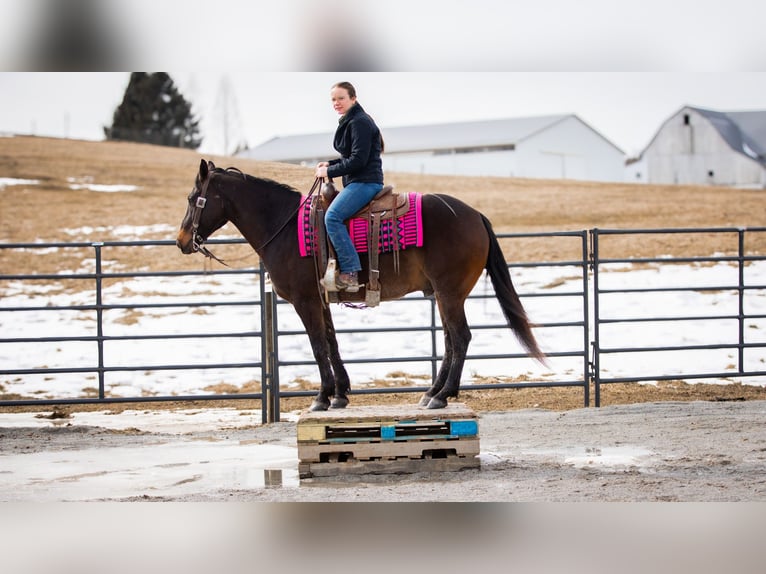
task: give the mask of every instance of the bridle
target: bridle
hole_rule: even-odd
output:
[[[207,192],[209,183],[214,173],[211,171],[203,183],[200,193],[195,202],[192,217],[191,233],[192,237],[192,251],[201,253],[207,257],[211,258],[228,267],[229,265],[224,261],[216,256],[204,245],[205,241],[198,233],[199,225],[202,213],[207,203]],[[298,208],[292,213],[272,236],[255,251],[258,251],[266,246],[278,236],[281,232],[297,214],[300,210],[310,198],[324,180],[324,178],[316,178],[306,198],[300,203]],[[244,174],[239,170],[235,168],[228,168],[226,171],[232,170],[237,172],[244,177]]]
[[[229,266],[226,262],[215,255],[204,245],[205,239],[200,236],[198,232],[202,212],[207,202],[207,194],[208,186],[213,174],[211,172],[203,183],[200,193],[195,202],[191,228],[192,242],[192,251],[201,253],[205,256],[213,259],[225,266]]]
[[[204,239],[198,235],[198,230],[202,212],[207,202],[206,196],[209,182],[212,175],[211,173],[204,181],[199,195],[196,200],[194,210],[192,217],[192,224],[191,228],[192,238],[192,248],[194,252],[201,251],[204,247]]]

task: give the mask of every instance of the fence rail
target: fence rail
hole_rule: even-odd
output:
[[[16,256],[13,272],[4,263],[0,275],[0,326],[0,406],[233,399],[261,400],[263,422],[279,420],[281,398],[315,395],[316,390],[293,389],[290,372],[315,368],[306,336],[290,305],[273,296],[263,268],[198,270],[126,271],[107,255],[114,248],[149,249],[168,257],[177,255],[173,241],[118,241],[106,242],[0,244],[0,256],[23,252],[33,269],[37,257],[58,257],[79,250],[91,251],[75,272],[26,272]],[[505,246],[528,240],[552,241],[561,252],[578,254],[562,261],[512,262],[509,266],[525,306],[534,309],[536,331],[551,361],[568,365],[564,373],[472,384],[471,389],[543,387],[580,387],[584,406],[600,406],[602,385],[676,379],[745,378],[766,376],[760,321],[766,318],[766,274],[759,273],[766,258],[746,249],[746,238],[766,233],[766,228],[713,228],[709,229],[607,230],[528,234],[497,234]],[[337,336],[351,340],[375,336],[422,339],[417,349],[398,354],[365,351],[344,358],[350,368],[386,363],[427,369],[433,381],[443,354],[441,327],[433,298],[415,295],[382,306],[399,310],[399,316],[425,318],[419,323],[352,324],[336,318]],[[728,242],[732,236],[736,247],[719,256],[630,258],[601,256],[601,250],[616,236],[640,240],[653,234],[711,234]],[[475,336],[467,360],[483,365],[529,360],[517,346],[501,353],[481,344],[482,337],[508,336],[502,313],[492,312],[493,292],[479,289],[469,296],[467,313]],[[662,324],[726,331],[724,335],[708,342],[653,342],[650,328],[647,342],[630,334]],[[658,354],[724,353],[726,364],[719,368],[666,370]],[[683,312],[646,314],[625,312],[653,305],[642,301],[641,297],[717,297],[713,306],[669,307]],[[66,392],[34,390],[40,398],[13,395],[14,383],[27,378],[51,378],[74,375]],[[677,284],[653,283],[640,274],[653,269],[661,280],[663,268],[686,266],[696,270]],[[138,391],[124,379],[166,376],[169,393]],[[423,392],[428,384],[406,384],[400,386],[355,388],[355,393]],[[606,363],[615,356],[625,363],[637,360],[658,368],[629,374]],[[147,360],[146,345],[153,350],[168,345],[162,363]],[[177,381],[213,378],[192,392]],[[141,319],[154,314],[161,330],[144,326]],[[210,245],[243,244],[239,239],[210,241]],[[94,388],[82,389],[83,380],[94,381]],[[78,347],[71,360],[67,360],[69,347]],[[624,302],[615,312],[614,299]],[[554,275],[562,280],[545,284]],[[727,277],[715,275],[720,268]],[[691,368],[700,364],[690,358]]]

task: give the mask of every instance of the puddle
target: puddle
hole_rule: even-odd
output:
[[[110,498],[176,496],[207,492],[220,489],[246,490],[264,488],[299,487],[297,448],[272,445],[243,444],[239,441],[221,441],[213,443],[183,441],[147,446],[104,448],[7,455],[0,456],[0,499],[46,501]]]
[[[655,453],[643,447],[626,445],[625,446],[607,447],[566,447],[555,449],[532,449],[522,451],[522,456],[538,456],[549,459],[553,459],[558,463],[571,465],[580,468],[640,467],[649,464],[649,458]]]

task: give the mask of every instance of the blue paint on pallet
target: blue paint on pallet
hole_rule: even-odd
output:
[[[462,420],[458,421],[450,421],[450,433],[454,436],[474,436],[478,434],[478,424],[476,420]]]

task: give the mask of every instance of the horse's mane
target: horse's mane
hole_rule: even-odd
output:
[[[212,173],[238,176],[247,181],[250,181],[264,185],[270,188],[285,192],[299,193],[296,189],[289,185],[266,178],[262,178],[250,175],[243,172],[239,169],[235,167],[228,167],[226,168],[216,167],[210,172]]]

